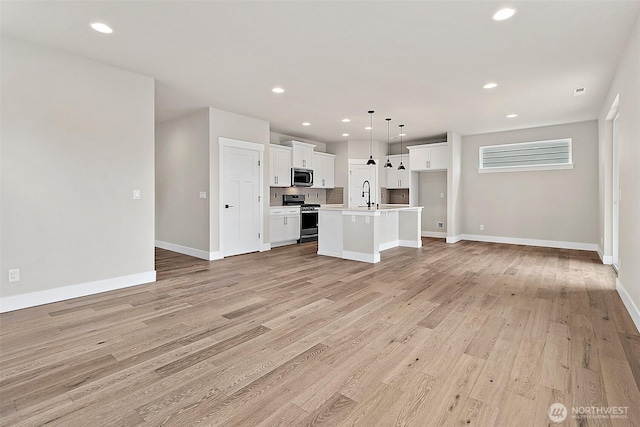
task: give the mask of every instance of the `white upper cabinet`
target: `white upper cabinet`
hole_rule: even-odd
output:
[[[270,145],[270,187],[291,187],[292,148],[275,145]]]
[[[410,160],[408,155],[402,155],[402,162],[405,167],[405,170],[399,170],[396,168],[400,165],[401,155],[390,155],[389,159],[393,166],[393,167],[385,169],[386,171],[386,189],[393,189],[410,188]]]
[[[438,143],[436,144],[431,144],[411,146],[407,147],[410,153],[409,156],[411,168],[409,169],[412,171],[445,170],[448,168],[448,158],[447,143]]]
[[[334,188],[335,155],[327,153],[314,152],[313,156],[314,184],[311,188]]]
[[[292,147],[292,167],[310,169],[314,169],[313,164],[313,157],[315,145],[297,141],[285,141],[280,144]]]

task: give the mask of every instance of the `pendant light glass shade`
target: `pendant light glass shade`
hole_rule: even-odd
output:
[[[388,130],[388,147],[387,160],[384,166],[384,168],[392,168],[393,166],[390,161],[389,155],[390,149],[390,124],[391,118],[386,118]]]
[[[373,148],[372,139],[372,129],[373,131],[372,124],[372,116],[374,112],[375,111],[371,110],[367,112],[370,114],[370,157],[366,164],[369,165],[376,165],[376,163],[372,156],[372,146]]]
[[[401,148],[401,161],[397,169],[400,170],[404,170],[406,169],[402,162],[403,152],[403,133],[404,133],[403,129],[404,125],[399,125],[400,130]]]

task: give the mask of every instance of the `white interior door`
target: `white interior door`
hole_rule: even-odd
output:
[[[368,194],[365,193],[363,197],[363,192],[367,187],[363,185],[365,181],[369,181],[371,194],[371,202],[373,206],[378,202],[377,172],[377,165],[355,164],[349,164],[349,207],[352,208],[360,206],[367,206]]]
[[[613,177],[613,198],[612,233],[612,263],[615,269],[619,270],[619,206],[620,198],[619,175],[619,161],[618,126],[618,116],[617,114],[613,121],[613,156],[613,163],[612,167]]]
[[[224,145],[223,150],[223,158],[221,182],[222,186],[221,198],[222,208],[222,248],[223,256],[229,256],[258,251],[260,246],[261,203],[260,196],[260,151]]]

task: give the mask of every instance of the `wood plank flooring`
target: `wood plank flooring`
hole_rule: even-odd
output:
[[[396,248],[383,252],[381,263],[374,265],[315,255],[315,242],[208,262],[162,250],[156,252],[158,282],[0,315],[0,426],[160,426],[287,426],[310,425],[345,426],[543,426],[552,425],[546,412],[550,404],[558,402],[568,407],[629,407],[626,419],[593,418],[584,413],[559,425],[600,426],[640,425],[640,336],[616,292],[614,271],[589,252],[472,242],[449,245],[438,239],[424,239],[423,249]]]

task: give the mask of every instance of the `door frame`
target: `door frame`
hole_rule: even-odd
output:
[[[264,154],[265,148],[264,144],[257,143],[241,140],[219,137],[218,140],[219,146],[218,181],[219,187],[218,191],[219,197],[219,204],[218,208],[219,214],[219,219],[218,223],[219,231],[219,249],[220,257],[224,259],[224,178],[223,167],[225,159],[224,152],[225,148],[229,147],[249,150],[258,152],[260,165],[259,166],[259,216],[259,250],[262,250],[264,239]]]
[[[619,226],[620,196],[619,173],[619,127],[618,129],[619,112],[616,112],[615,116],[612,122],[612,196],[612,265],[616,272],[619,270]]]

